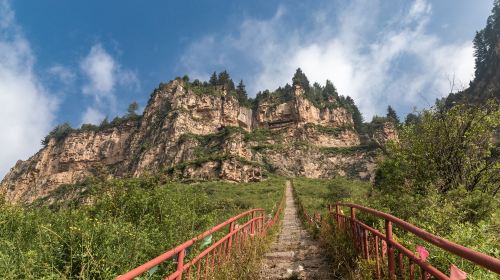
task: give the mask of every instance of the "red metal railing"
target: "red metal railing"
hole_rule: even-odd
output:
[[[144,264],[116,278],[116,280],[125,280],[134,278],[169,260],[174,259],[177,263],[176,270],[165,278],[166,280],[199,279],[207,279],[208,275],[213,272],[216,267],[230,258],[232,248],[240,248],[248,238],[252,238],[256,235],[264,235],[276,222],[279,218],[284,204],[282,200],[273,217],[265,221],[264,210],[259,208],[249,210],[231,218],[220,224],[204,232],[198,236],[183,243]],[[224,228],[228,228],[228,233],[223,237],[186,262],[186,250],[205,238],[210,236],[214,233],[222,231]]]
[[[355,249],[359,255],[366,259],[375,259],[377,268],[376,273],[379,279],[382,277],[383,271],[381,264],[387,262],[388,279],[396,279],[397,275],[400,279],[407,278],[413,280],[420,274],[420,279],[429,279],[430,276],[440,279],[449,280],[448,276],[433,266],[393,239],[393,225],[412,233],[416,236],[455,255],[472,262],[500,275],[500,260],[495,258],[454,243],[429,233],[411,224],[391,215],[366,207],[349,203],[336,203],[334,213],[330,205],[329,212],[335,219],[340,228],[350,231]],[[356,209],[385,220],[385,234],[365,224],[356,218]],[[342,206],[350,208],[350,216],[345,215],[340,211]],[[419,274],[415,269],[415,264],[421,269]],[[404,256],[407,260],[407,264],[405,268]]]

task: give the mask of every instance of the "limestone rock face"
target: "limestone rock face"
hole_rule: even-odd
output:
[[[308,99],[304,97],[304,90],[299,86],[295,86],[295,99],[279,104],[275,104],[271,102],[264,102],[258,105],[256,115],[257,127],[265,127],[274,128],[283,127],[292,124],[299,126],[299,127],[310,123],[330,127],[353,127],[354,125],[351,114],[344,108],[339,107],[334,109],[326,108],[321,109],[314,106]]]
[[[80,181],[90,176],[95,176],[104,172],[110,173],[113,168],[113,175],[120,176],[126,174],[126,168],[122,164],[126,162],[130,155],[126,149],[136,128],[134,123],[127,124],[100,132],[89,131],[70,135],[58,144],[55,139],[51,139],[46,147],[42,149],[27,161],[18,161],[1,183],[1,187],[6,193],[7,201],[14,201],[21,200],[29,202],[38,197],[45,195],[59,185],[71,183]]]
[[[259,181],[270,172],[291,176],[326,177],[340,175],[368,179],[372,176],[375,155],[362,147],[359,136],[354,129],[351,115],[344,107],[317,108],[305,97],[302,88],[296,87],[293,99],[281,103],[262,101],[253,109],[241,106],[235,96],[220,88],[206,88],[204,93],[179,79],[162,85],[153,92],[142,116],[127,119],[119,124],[92,130],[78,130],[59,140],[52,138],[44,148],[27,160],[18,162],[0,183],[0,191],[9,202],[31,202],[47,195],[62,185],[77,183],[88,177],[108,178],[119,177],[134,177],[150,174],[160,174],[181,180],[208,180],[219,179],[237,182]],[[380,131],[380,139],[389,139],[393,136],[388,128]]]
[[[391,122],[385,122],[381,127],[375,130],[372,137],[373,141],[380,145],[384,145],[389,141],[399,141],[398,134],[397,134],[395,125]]]

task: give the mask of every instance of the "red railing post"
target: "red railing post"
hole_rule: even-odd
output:
[[[229,256],[231,252],[233,236],[232,235],[228,238],[227,251],[227,255]],[[230,223],[229,230],[229,234],[231,234],[234,230],[234,221]]]
[[[369,246],[368,231],[364,229],[362,230],[363,236],[363,242],[365,258],[367,259],[371,258],[369,256]]]
[[[264,230],[265,226],[265,213],[263,212],[261,212],[261,231],[264,235],[265,228]]]
[[[252,218],[251,227],[251,234],[253,235],[255,232],[255,219],[254,221],[255,215],[255,211],[253,211],[252,213],[251,220]]]
[[[356,232],[356,222],[355,224],[356,215],[355,210],[357,210],[353,207],[350,207],[351,221],[351,227],[353,243],[357,253],[358,253],[357,239]]]
[[[336,210],[336,212],[335,216],[337,225],[340,227],[340,207],[337,203],[335,206]]]
[[[392,229],[392,222],[386,219],[385,222],[386,239],[387,247],[388,267],[389,272],[389,276],[390,280],[395,279],[395,262],[394,249],[391,243],[392,241],[392,234],[393,236]]]
[[[177,271],[179,271],[179,275],[177,276],[176,280],[182,280],[182,273],[184,265],[185,249],[183,249],[178,253],[177,260]]]

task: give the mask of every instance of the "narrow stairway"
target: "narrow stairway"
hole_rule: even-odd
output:
[[[284,214],[284,218],[279,237],[271,246],[270,252],[266,254],[264,258],[260,275],[260,280],[281,279],[316,279],[320,280],[327,279],[331,279],[330,267],[328,260],[323,253],[319,245],[307,232],[302,226],[301,222],[298,217],[296,206],[294,202],[291,184],[288,180],[286,186],[286,204]]]

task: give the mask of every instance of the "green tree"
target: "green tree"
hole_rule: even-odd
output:
[[[413,125],[418,123],[419,122],[419,118],[416,114],[412,113],[410,113],[406,116],[405,121],[405,125]]]
[[[210,78],[209,83],[210,85],[214,86],[218,85],[218,82],[217,73],[214,71]]]
[[[302,87],[306,92],[310,89],[310,85],[309,81],[306,76],[302,71],[301,68],[298,68],[295,73],[292,79],[293,85],[293,86],[298,85],[302,86]]]
[[[138,109],[138,103],[134,101],[135,102],[133,102],[128,106],[127,111],[127,115],[128,117],[132,117],[137,116],[136,112]]]
[[[358,131],[360,131],[362,130],[363,122],[364,122],[363,117],[357,106],[355,104],[354,100],[349,96],[348,95],[345,99],[348,106],[348,110],[351,112],[355,129]]]
[[[240,80],[237,87],[236,88],[236,92],[237,98],[240,103],[244,103],[248,101],[248,98],[245,85],[244,84],[243,80]]]
[[[109,125],[109,121],[107,115],[102,121],[99,126],[99,129],[104,129],[108,127]]]
[[[58,142],[66,138],[70,133],[74,132],[74,130],[70,125],[68,122],[66,122],[62,124],[57,126],[41,141],[42,145],[46,146],[49,143],[50,139],[54,138]]]
[[[488,56],[488,52],[485,40],[484,39],[484,34],[483,30],[478,32],[477,31],[473,41],[473,42],[475,61],[475,76],[478,77],[482,76],[486,68],[486,63]]]
[[[400,141],[389,146],[387,150],[389,155],[387,160],[382,163],[377,174],[376,183],[380,188],[392,191],[402,190],[424,195],[434,192],[445,194],[450,191],[462,189],[467,192],[480,192],[495,196],[498,191],[498,183],[500,171],[500,166],[498,162],[498,148],[492,141],[493,133],[500,122],[500,110],[498,104],[490,102],[485,106],[480,107],[476,106],[458,105],[446,111],[429,110],[423,112],[420,116],[420,120],[416,125],[404,127],[399,134]]]
[[[323,89],[323,96],[326,100],[330,97],[334,97],[336,99],[338,98],[338,94],[336,89],[332,82],[330,80],[326,80],[325,86]]]
[[[388,120],[393,122],[399,125],[400,121],[395,110],[389,105],[387,109],[387,114],[386,116]]]
[[[225,70],[223,72],[219,73],[217,81],[217,85],[223,86],[225,89],[229,91],[234,90],[234,83],[230,77],[229,73]]]

